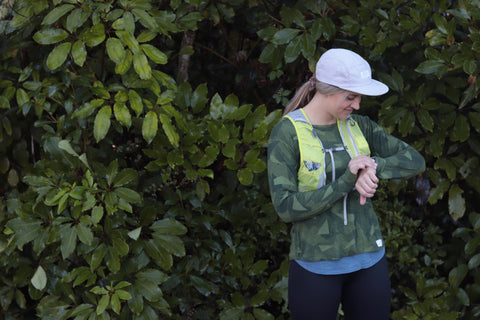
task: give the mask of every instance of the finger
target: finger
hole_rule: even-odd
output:
[[[373,168],[368,168],[367,170],[369,178],[370,178],[370,180],[376,184],[380,181],[379,180],[376,174],[376,170],[372,169]]]
[[[360,198],[360,205],[365,205],[367,198],[366,197],[361,195]]]

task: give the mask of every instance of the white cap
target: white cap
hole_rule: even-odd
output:
[[[316,65],[316,70],[315,75],[318,80],[325,83],[336,86],[342,89],[364,95],[371,96],[376,96],[384,94],[389,90],[388,86],[379,81],[372,79],[370,64],[355,52],[345,49],[329,49],[321,56]]]

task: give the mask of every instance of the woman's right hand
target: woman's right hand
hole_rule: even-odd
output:
[[[377,165],[373,159],[369,157],[364,155],[361,155],[357,157],[352,159],[351,159],[348,165],[349,169],[353,174],[358,175],[359,171],[363,169],[372,168],[376,170]]]

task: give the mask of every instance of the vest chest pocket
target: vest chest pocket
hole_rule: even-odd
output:
[[[309,191],[317,189],[322,186],[323,186],[324,182],[324,171],[323,164],[310,160],[304,160],[298,171],[298,181],[299,191]]]

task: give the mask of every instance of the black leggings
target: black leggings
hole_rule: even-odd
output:
[[[391,290],[387,260],[385,255],[378,263],[369,268],[346,274],[336,275],[320,275],[309,272],[294,261],[290,261],[289,281],[288,285],[289,307],[293,320],[336,320],[339,306],[341,302],[346,320],[389,320],[391,297]]]

